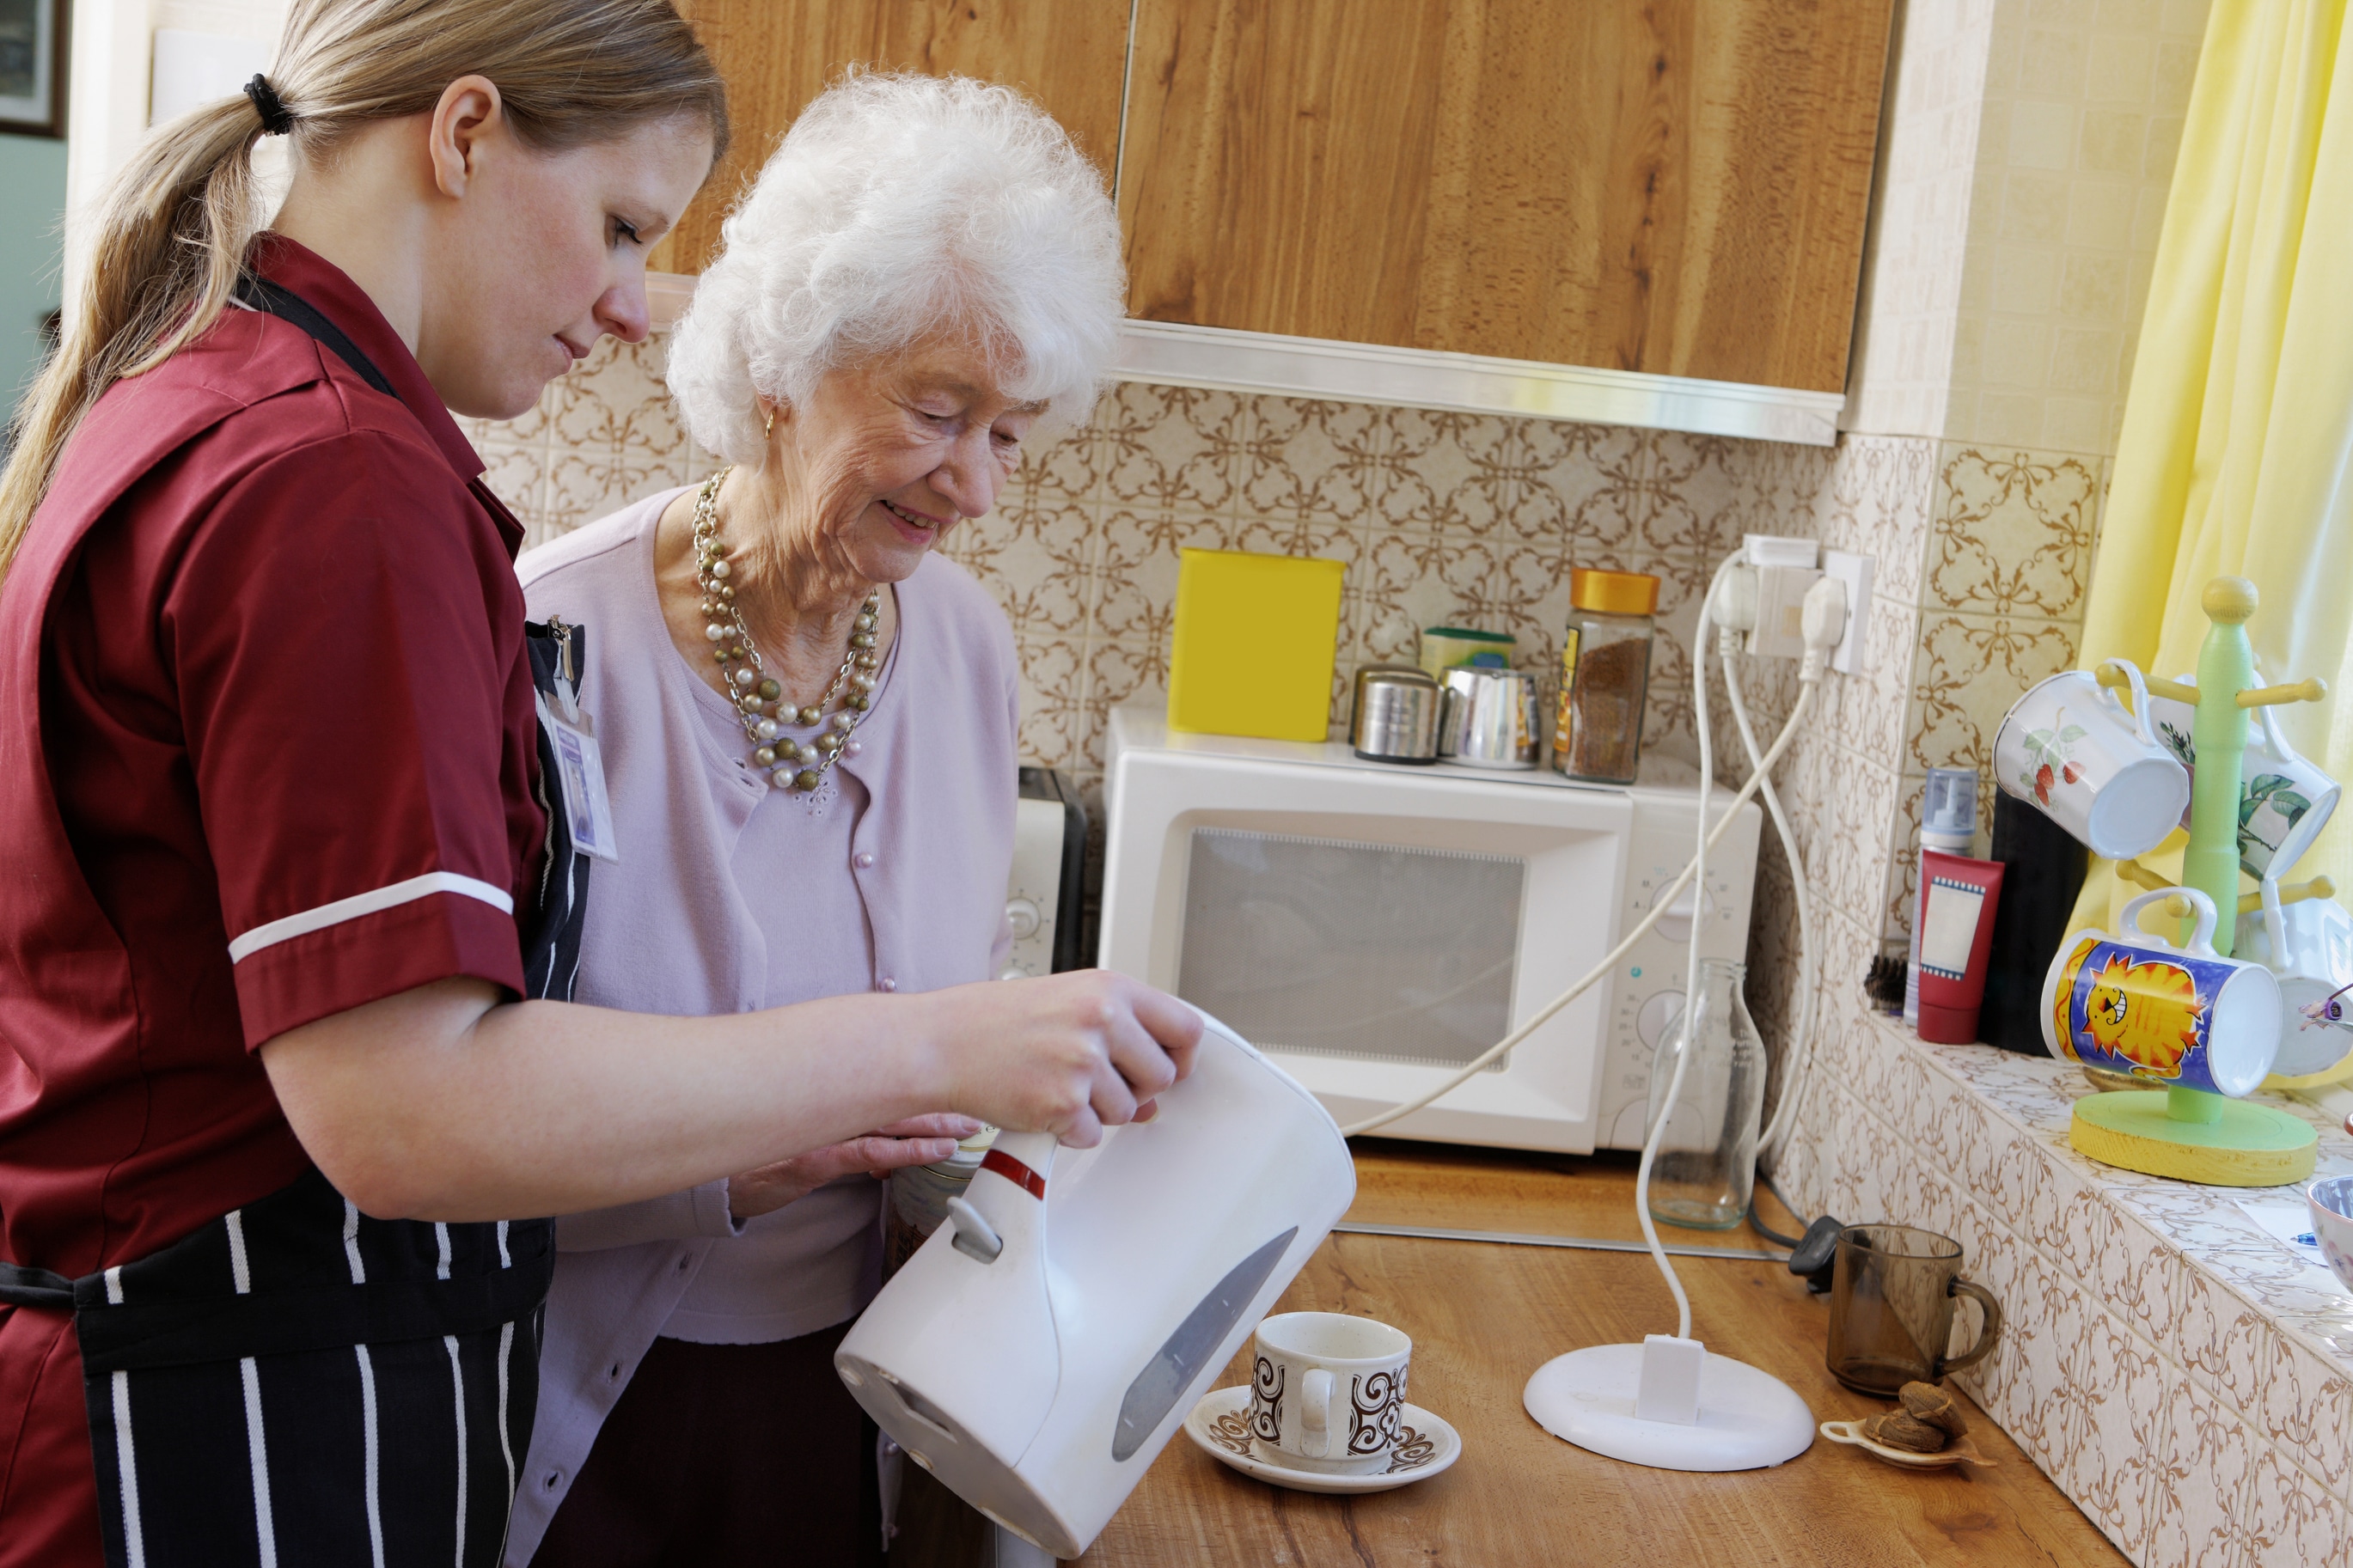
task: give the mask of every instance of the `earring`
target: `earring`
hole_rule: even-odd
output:
[[[767,438],[772,438],[776,415],[772,405],[766,415],[764,434]]]

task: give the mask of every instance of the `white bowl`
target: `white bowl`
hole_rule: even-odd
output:
[[[2353,1290],[2353,1175],[2323,1178],[2311,1184],[2306,1194],[2316,1240],[2333,1271],[2348,1290]]]

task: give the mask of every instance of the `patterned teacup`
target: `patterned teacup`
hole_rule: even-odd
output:
[[[1329,1312],[1293,1312],[1266,1318],[1257,1331],[1249,1420],[1260,1459],[1323,1474],[1365,1474],[1387,1468],[1398,1440],[1411,1349],[1411,1339],[1400,1330],[1369,1319]]]
[[[2265,705],[2252,714],[2247,747],[2242,756],[2239,840],[2241,868],[2258,880],[2289,873],[2328,822],[2341,795],[2338,784],[2295,752],[2283,736],[2274,705]],[[2158,741],[2195,777],[2194,707],[2169,699],[2150,697],[2147,706]],[[2189,828],[2189,808],[2186,805],[2179,826]],[[2182,676],[2180,684],[2195,685],[2194,676]]]
[[[2115,661],[2128,673],[2136,702],[2130,711],[2088,672],[2068,671],[2037,683],[2009,710],[1994,740],[1994,770],[1998,787],[2046,814],[2097,855],[2113,859],[2133,858],[2156,847],[2174,827],[2189,804],[2190,782],[2183,764],[2158,741],[2151,728],[2149,700],[2139,671],[2125,660]]]
[[[2194,889],[2148,892],[2127,902],[2119,918],[2126,934],[2118,936],[2090,929],[2076,932],[2057,951],[2041,995],[2045,1046],[2054,1058],[2132,1077],[2151,1088],[2182,1087],[2237,1098],[2257,1088],[2271,1069],[2281,1042],[2282,1004],[2279,984],[2263,965],[2220,957],[2211,944],[2216,917],[2211,900]],[[2139,912],[2178,892],[2191,902],[2197,923],[2188,947],[2178,947],[2138,930]]]

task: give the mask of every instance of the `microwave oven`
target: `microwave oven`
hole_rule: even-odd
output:
[[[1493,1045],[1601,961],[1691,860],[1697,826],[1696,770],[1669,758],[1645,757],[1635,786],[1586,785],[1551,773],[1363,762],[1344,742],[1293,742],[1171,731],[1156,710],[1123,707],[1110,715],[1100,963],[1175,993],[1218,1017],[1301,1080],[1344,1126],[1420,1095]],[[1752,801],[1711,852],[1704,897],[1686,890],[1612,973],[1504,1058],[1435,1103],[1380,1130],[1380,1135],[1582,1153],[1641,1146],[1651,1054],[1680,1016],[1692,941],[1709,957],[1745,958],[1761,814]],[[1735,796],[1717,789],[1709,811],[1719,821]]]

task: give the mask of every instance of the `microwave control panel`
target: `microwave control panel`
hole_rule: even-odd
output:
[[[1670,1039],[1682,1016],[1693,939],[1699,938],[1702,956],[1746,960],[1757,847],[1758,813],[1753,804],[1743,807],[1747,821],[1735,827],[1710,851],[1704,895],[1687,884],[1612,975],[1595,1131],[1596,1147],[1639,1150],[1643,1142],[1651,1064],[1659,1045]],[[1630,931],[1646,916],[1689,863],[1696,844],[1693,810],[1663,810],[1638,809],[1628,858],[1620,930]]]

